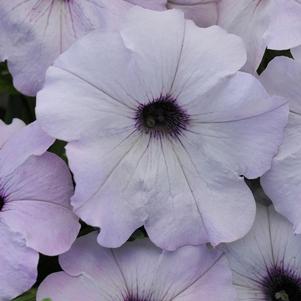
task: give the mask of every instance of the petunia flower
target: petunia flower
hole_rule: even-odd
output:
[[[301,2],[297,0],[243,0],[239,1],[235,0],[221,0],[218,10],[218,24],[230,32],[238,35],[243,38],[248,52],[248,63],[244,66],[244,70],[255,73],[261,61],[266,48],[277,50],[282,50],[292,48],[301,45]]]
[[[218,2],[221,0],[168,0],[167,7],[170,8],[175,8],[180,9],[185,12],[185,17],[194,21],[197,25],[202,27],[206,27],[217,24],[218,16]]]
[[[164,0],[141,1],[129,0],[130,1],[115,0],[20,0],[0,0],[0,60],[7,60],[9,69],[13,76],[15,87],[24,94],[34,96],[43,85],[46,71],[56,58],[76,40],[92,30],[96,28],[107,29],[113,29],[119,24],[129,8],[133,6],[130,3],[140,2],[145,8],[164,9]]]
[[[65,163],[55,155],[45,151],[53,143],[53,139],[46,135],[35,122],[25,127],[23,122],[17,119],[7,127],[1,120],[0,125],[0,236],[0,300],[7,301],[28,289],[34,284],[37,273],[38,252],[48,255],[56,255],[67,251],[77,236],[80,226],[77,219],[71,210],[70,199],[73,192],[73,186],[70,174]]]
[[[289,100],[290,109],[289,122],[285,132],[284,141],[280,148],[279,152],[272,162],[272,168],[262,177],[261,182],[265,192],[273,202],[277,211],[286,217],[294,225],[294,229],[297,233],[301,233],[301,203],[299,198],[301,193],[301,174],[300,170],[301,166],[301,89],[300,85],[301,75],[301,64],[291,59],[284,57],[277,57],[271,62],[261,76],[261,80],[270,94],[282,96]]]
[[[245,62],[246,55],[241,39],[224,31],[220,27],[200,28],[190,21],[185,21],[182,11],[172,10],[161,12],[148,11],[137,7],[132,9],[120,33],[106,33],[94,32],[83,38],[57,60],[54,66],[49,69],[44,89],[39,92],[37,100],[37,116],[43,127],[50,135],[69,142],[66,149],[70,165],[76,181],[76,190],[71,202],[75,211],[88,224],[102,228],[98,240],[101,245],[108,247],[117,247],[124,243],[135,229],[144,225],[151,239],[157,245],[170,251],[187,244],[197,245],[209,241],[213,244],[238,239],[250,229],[255,216],[255,205],[253,197],[241,175],[251,178],[258,177],[267,171],[281,141],[283,129],[287,122],[288,108],[282,99],[270,97],[259,82],[251,75],[237,72]]]
[[[274,210],[272,206],[268,207],[258,205],[256,220],[250,232],[242,239],[230,244],[225,247],[226,254],[233,272],[233,282],[237,289],[239,301],[301,301],[301,236],[294,235],[292,225]]]
[[[107,249],[100,246],[96,243],[96,234],[95,232],[79,238],[72,247],[70,251],[60,256],[60,264],[64,271],[49,275],[40,286],[37,295],[37,301],[49,298],[53,301],[80,301],[84,300],[95,301],[109,301],[113,300],[124,301],[140,301],[165,300],[184,301],[207,300],[213,301],[230,300],[235,300],[235,290],[232,284],[232,275],[225,256],[217,251],[210,250],[205,246],[196,247],[192,246],[187,246],[173,252],[164,251],[152,245],[148,239],[142,239],[127,243],[119,249]]]

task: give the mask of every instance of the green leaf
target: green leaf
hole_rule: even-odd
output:
[[[11,95],[15,95],[19,94],[17,90],[14,88],[13,83],[12,77],[8,71],[6,63],[2,63],[4,62],[0,63],[0,94],[5,92]]]
[[[13,300],[14,301],[35,301],[36,299],[36,289],[31,289],[31,290]],[[52,301],[48,299],[47,301]]]
[[[34,113],[35,102],[34,98],[30,98],[25,96],[21,94],[17,95],[9,95],[9,98],[7,103],[6,110],[4,118],[5,123],[9,123],[11,122],[13,118],[18,118],[22,120],[26,123],[29,123],[35,120],[35,111]]]
[[[54,153],[59,156],[66,161],[67,161],[67,160],[66,156],[65,151],[66,142],[60,140],[56,140],[54,144],[50,147],[49,151]]]

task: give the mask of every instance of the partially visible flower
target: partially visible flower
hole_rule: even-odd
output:
[[[245,62],[246,54],[240,38],[227,33],[219,27],[199,28],[191,21],[185,21],[183,13],[177,10],[155,12],[133,7],[120,33],[91,33],[76,43],[56,61],[55,65],[49,69],[44,89],[39,92],[37,100],[37,116],[43,127],[50,135],[67,141],[67,156],[76,181],[76,190],[72,202],[75,212],[89,224],[102,228],[98,240],[102,246],[117,247],[124,243],[135,229],[144,225],[152,241],[160,247],[170,250],[189,244],[195,245],[209,241],[215,245],[221,242],[232,241],[241,237],[251,228],[255,215],[255,201],[242,176],[257,178],[267,171],[282,139],[283,129],[287,122],[288,106],[282,99],[270,97],[256,78],[248,74],[237,72]]]
[[[218,7],[217,5],[220,0],[168,0],[167,7],[170,8],[175,8],[180,9],[185,12],[185,17],[194,21],[197,25],[202,27],[206,27],[217,24],[218,16]]]
[[[258,204],[257,215],[254,225],[250,232],[244,238],[240,240],[225,246],[226,256],[228,257],[233,273],[233,282],[237,289],[239,301],[297,301],[301,300],[301,236],[297,236],[293,234],[292,225],[284,218],[274,211],[273,206],[267,207]]]
[[[277,50],[282,50],[292,48],[301,45],[301,0],[221,0],[219,5],[218,24],[229,31],[242,37],[246,45],[248,53],[248,60],[246,65],[244,66],[244,70],[255,73],[261,61],[266,48]]]
[[[235,300],[235,291],[232,285],[232,276],[226,259],[222,253],[208,249],[205,245],[197,247],[187,246],[173,252],[164,251],[152,245],[148,239],[142,239],[127,243],[119,249],[107,249],[100,246],[96,243],[96,232],[80,237],[75,243],[69,252],[60,256],[60,264],[64,271],[48,276],[40,286],[37,295],[37,301],[49,298],[53,301],[80,301],[84,300],[95,301],[172,301],[184,301],[207,300],[213,301],[230,300]]]
[[[277,155],[273,160],[271,169],[262,177],[261,182],[263,188],[265,192],[273,202],[277,211],[289,219],[294,226],[296,232],[301,234],[301,203],[300,199],[301,193],[301,88],[300,84],[301,80],[301,64],[291,59],[284,57],[277,57],[271,61],[267,68],[261,76],[261,81],[271,95],[280,95],[289,100],[290,111],[289,118],[289,122],[285,132],[284,140]]]
[[[36,95],[37,91],[40,90],[44,82],[45,74],[46,70],[62,52],[68,48],[74,41],[96,28],[105,29],[115,29],[123,19],[127,11],[133,5],[129,2],[139,3],[148,8],[163,9],[165,1],[159,0],[146,1],[140,0],[139,1],[131,0],[126,1],[120,0],[74,0],[70,1],[58,0],[2,0],[0,3],[0,60],[7,60],[9,69],[13,76],[15,87],[24,94],[31,95]]]
[[[14,120],[12,124],[7,126],[0,122],[0,204],[0,267],[0,300],[9,300],[30,287],[35,282],[38,257],[38,252],[48,255],[56,255],[67,251],[77,236],[80,226],[77,219],[71,210],[70,201],[73,191],[73,186],[70,173],[65,163],[58,156],[45,151],[53,143],[53,139],[46,135],[40,128],[37,121],[27,126],[18,120]]]

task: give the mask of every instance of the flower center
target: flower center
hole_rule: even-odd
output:
[[[136,122],[136,128],[142,132],[150,135],[154,137],[159,137],[168,136],[175,137],[180,136],[183,130],[185,130],[189,122],[189,115],[177,104],[176,100],[168,95],[166,96],[162,96],[146,104],[140,105],[137,110],[135,118]]]
[[[269,301],[297,301],[301,300],[301,277],[295,273],[292,269],[287,269],[287,270],[282,267],[273,267],[269,272],[267,276],[264,281],[264,291]]]

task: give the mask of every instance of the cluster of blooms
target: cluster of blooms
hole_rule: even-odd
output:
[[[7,61],[16,88],[23,94],[37,97],[36,121],[28,125],[15,118],[10,125],[0,124],[0,301],[7,301],[21,294],[34,285],[37,277],[38,254],[58,255],[63,271],[49,275],[38,288],[37,301],[49,298],[53,301],[172,301],[231,301],[236,300],[301,301],[301,234],[301,123],[301,0],[0,0],[0,61]],[[266,48],[277,50],[291,49],[292,58],[280,56],[272,60],[262,75],[256,74]],[[245,180],[260,178],[262,188],[273,204],[265,205],[257,203]],[[56,139],[65,140],[68,165],[56,155],[47,151]],[[80,229],[79,219],[99,230],[76,239]],[[128,241],[134,231],[143,226],[148,238]]]

